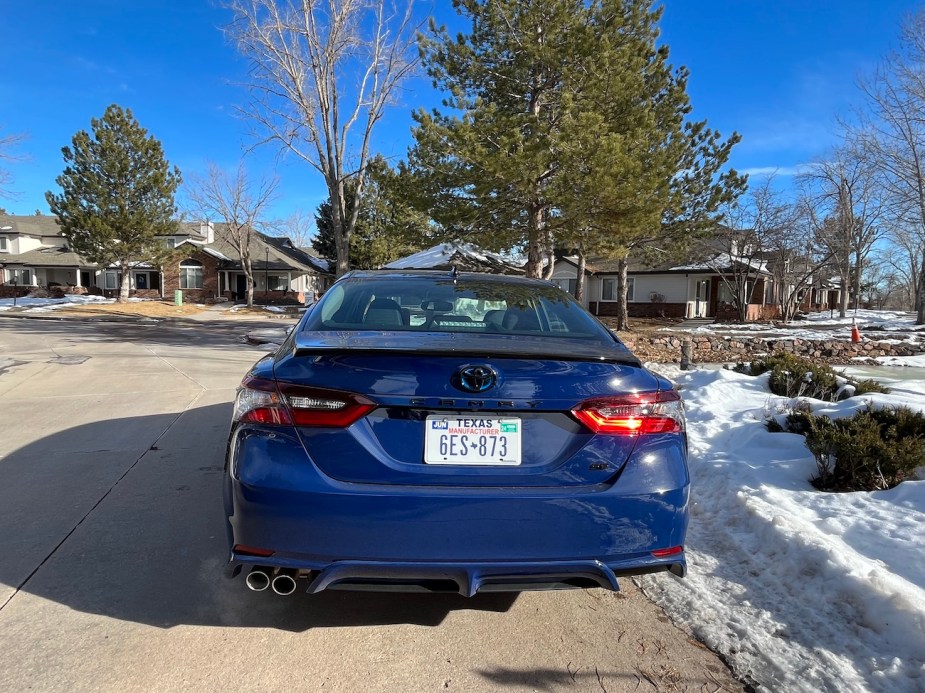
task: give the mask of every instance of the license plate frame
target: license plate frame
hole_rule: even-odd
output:
[[[523,420],[518,417],[474,416],[470,414],[442,414],[426,416],[424,443],[424,463],[434,465],[511,467],[522,465],[522,438]]]

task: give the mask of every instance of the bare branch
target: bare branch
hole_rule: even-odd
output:
[[[208,165],[206,174],[202,176],[191,176],[186,186],[191,215],[208,222],[219,222],[215,232],[236,250],[239,256],[244,273],[247,278],[247,305],[253,305],[254,276],[252,258],[253,240],[267,207],[275,199],[276,179],[251,180],[248,176],[242,161],[232,174],[213,164]]]
[[[414,70],[418,62],[412,1],[408,1],[401,12],[388,0],[231,0],[227,5],[235,17],[228,30],[242,54],[251,61],[250,102],[244,111],[264,134],[261,140],[274,142],[307,162],[324,177],[333,209],[338,276],[348,269],[349,239],[356,225],[359,202],[348,216],[343,185],[354,176],[357,199],[362,197],[373,129],[396,94],[401,82]]]

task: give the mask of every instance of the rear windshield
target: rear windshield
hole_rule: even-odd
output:
[[[394,277],[356,277],[337,282],[313,309],[304,328],[310,330],[369,330],[540,335],[598,340],[609,343],[613,341],[603,327],[570,296],[555,286],[536,283],[502,281],[460,277],[455,282],[452,278]]]

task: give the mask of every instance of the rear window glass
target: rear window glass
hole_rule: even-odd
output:
[[[453,278],[421,277],[365,277],[348,278],[335,284],[312,311],[304,328],[311,330],[371,330],[542,335],[611,341],[604,328],[567,294],[554,285],[460,277],[454,282]]]

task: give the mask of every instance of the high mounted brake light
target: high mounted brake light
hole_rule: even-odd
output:
[[[375,408],[375,403],[364,397],[351,393],[310,387],[255,378],[248,376],[243,381],[236,398],[233,419],[240,422],[273,425],[347,427],[364,416]]]
[[[685,420],[680,395],[674,390],[640,393],[587,400],[571,411],[575,417],[595,433],[632,436],[665,433],[682,433],[685,429]]]

